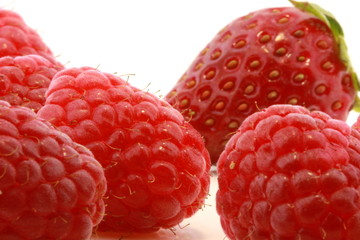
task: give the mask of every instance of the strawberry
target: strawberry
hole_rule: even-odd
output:
[[[84,147],[74,142],[65,134],[57,130],[46,121],[38,118],[34,112],[27,108],[12,106],[7,102],[0,100],[0,239],[5,240],[19,239],[24,240],[37,239],[78,240],[90,239],[94,227],[98,225],[104,214],[104,203],[103,199],[106,189],[106,182],[104,172],[101,166],[94,158],[92,153]]]
[[[4,57],[0,57],[0,100],[4,100],[15,106],[25,106],[31,109],[36,113],[45,102],[45,92],[52,78],[59,69],[59,66],[55,66],[55,65],[39,55],[27,55],[25,56],[18,56],[14,57],[8,56]]]
[[[214,39],[203,49],[171,91],[166,95],[165,99],[181,112],[185,117],[204,137],[213,163],[215,163],[229,138],[237,129],[246,117],[259,110],[274,104],[294,104],[303,106],[311,110],[321,110],[334,118],[344,120],[355,103],[358,86],[356,75],[353,70],[347,55],[347,50],[341,28],[332,15],[314,4],[291,1],[296,7],[269,8],[256,11],[237,19],[230,23],[216,35]]]
[[[108,190],[105,197],[106,209],[106,214],[103,221],[99,227],[100,231],[140,232],[156,231],[161,228],[170,228],[180,223],[183,219],[191,216],[203,205],[209,189],[209,182],[210,158],[200,134],[188,123],[178,111],[174,109],[166,102],[147,92],[142,91],[132,86],[117,76],[88,67],[64,69],[56,74],[49,86],[45,105],[39,110],[38,115],[54,124],[59,129],[66,133],[75,141],[85,146],[93,152],[96,158],[104,167],[108,185]]]
[[[20,56],[25,55],[36,54],[41,56],[45,58],[53,64],[61,68],[62,66],[55,58],[52,52],[49,48],[43,41],[41,37],[35,30],[31,28],[26,24],[21,16],[15,12],[8,10],[4,9],[0,9],[0,57],[7,56]]]
[[[358,240],[360,232],[360,133],[352,130],[344,121],[334,119],[322,112],[316,111],[311,112],[302,106],[286,105],[273,105],[248,117],[229,141],[219,159],[218,164],[218,177],[219,189],[216,196],[217,210],[220,216],[223,229],[230,239],[315,239]]]

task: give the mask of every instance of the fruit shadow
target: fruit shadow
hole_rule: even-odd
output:
[[[200,240],[205,239],[201,232],[188,226],[181,228],[177,228],[173,230],[167,229],[162,229],[156,232],[139,234],[140,233],[128,233],[128,234],[113,232],[96,232],[90,240],[193,240],[195,239]]]

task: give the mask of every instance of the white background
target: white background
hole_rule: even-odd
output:
[[[47,44],[58,57],[57,59],[68,67],[76,67],[87,66],[96,67],[104,72],[115,73],[129,77],[130,83],[139,88],[146,89],[159,96],[166,94],[185,71],[195,57],[215,35],[222,28],[231,21],[250,12],[267,7],[274,7],[291,6],[287,0],[181,0],[176,1],[166,0],[57,0],[1,0],[0,7],[18,12],[24,19],[28,25],[37,30]],[[122,239],[164,239],[171,240],[175,239],[184,240],[190,239],[199,240],[222,240],[225,236],[222,232],[215,210],[214,198],[216,190],[216,178],[213,178],[211,196],[207,202],[208,206],[192,218],[184,221],[181,225],[182,229],[177,229],[176,235],[168,230],[154,234],[126,237]],[[314,0],[314,2],[333,13],[343,27],[350,55],[354,69],[360,73],[360,50],[359,29],[360,17],[355,1],[345,0]],[[119,239],[119,234],[111,234],[107,236],[95,236],[94,239]],[[348,121],[351,125],[355,121],[357,114],[351,113]]]

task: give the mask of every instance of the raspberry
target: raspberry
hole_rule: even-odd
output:
[[[231,138],[218,162],[219,186],[216,199],[217,203],[217,211],[220,216],[223,229],[230,239],[342,239],[353,240],[358,239],[360,232],[360,157],[360,133],[352,130],[344,121],[332,119],[328,114],[316,111],[312,112],[300,106],[288,105],[274,105],[262,111],[254,114],[244,121],[235,135]]]
[[[44,58],[38,55],[28,55],[24,56],[11,57],[9,56],[0,58],[0,100],[4,100],[15,106],[24,106],[29,108],[36,112],[38,111],[45,102],[45,92],[52,78],[59,69],[58,67]]]
[[[22,17],[18,14],[10,10],[0,9],[0,57],[7,56],[14,56],[29,55],[34,54],[43,56],[45,58],[55,65],[61,67],[61,63],[57,62],[51,50],[45,44],[39,34],[25,23]]]
[[[41,117],[47,119],[59,129],[66,133],[75,141],[85,146],[93,152],[97,160],[103,165],[108,184],[108,191],[105,198],[105,202],[107,206],[105,218],[98,228],[102,231],[110,231],[143,232],[155,231],[161,228],[170,228],[178,224],[185,218],[192,216],[197,210],[201,208],[208,193],[210,177],[209,172],[211,164],[208,152],[200,135],[189,123],[185,121],[181,114],[164,101],[149,93],[139,90],[115,75],[104,73],[92,68],[84,67],[67,69],[57,73],[50,84],[45,105],[37,114]]]
[[[4,101],[0,101],[0,239],[8,240],[17,239],[25,240],[36,239],[57,239],[76,240],[89,239],[93,229],[102,219],[104,212],[104,204],[103,197],[106,190],[106,181],[102,167],[94,158],[91,152],[84,147],[74,142],[67,136],[54,128],[47,122],[37,118],[36,114],[27,108],[12,106]]]

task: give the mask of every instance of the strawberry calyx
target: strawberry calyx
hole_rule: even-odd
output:
[[[337,42],[340,56],[339,56],[341,60],[347,68],[347,70],[352,78],[354,87],[356,91],[356,98],[354,103],[353,110],[360,112],[360,99],[357,93],[360,89],[360,85],[359,80],[351,64],[350,59],[348,53],[348,49],[344,37],[344,33],[342,27],[332,14],[316,4],[308,2],[300,2],[292,0],[289,0],[295,7],[311,14],[318,18],[327,24],[332,32],[336,42]]]

